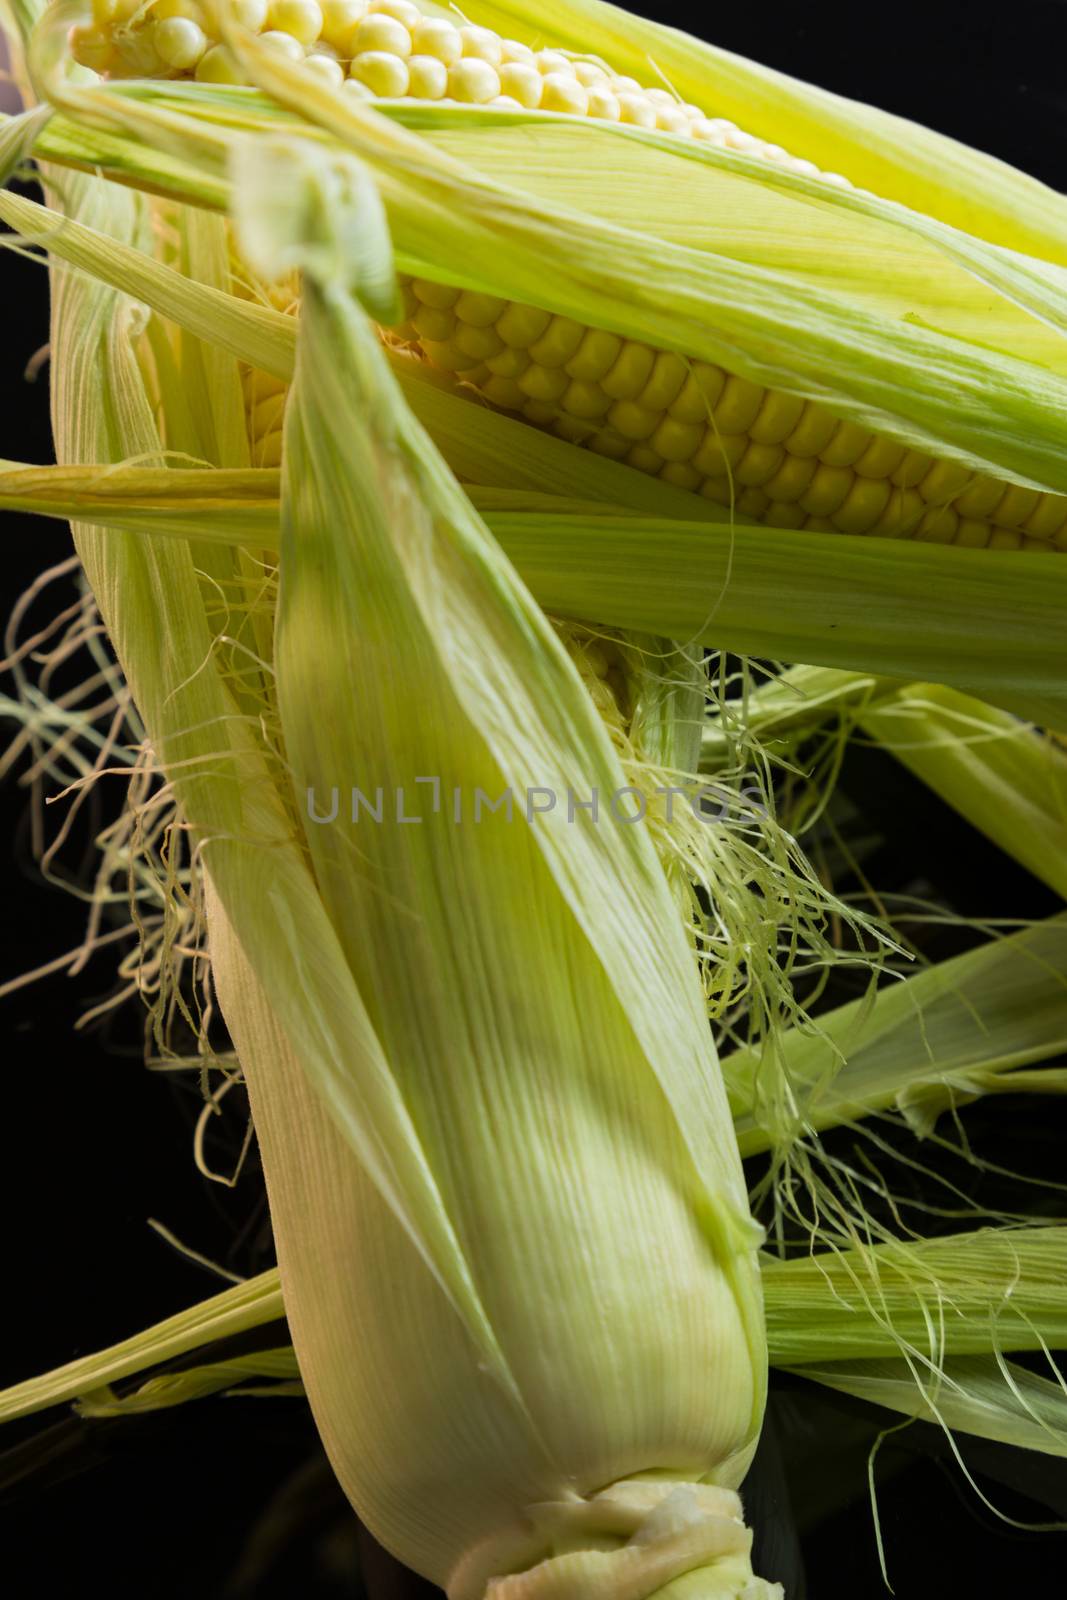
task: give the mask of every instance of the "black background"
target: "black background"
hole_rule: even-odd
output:
[[[136,1014],[84,1034],[72,1031],[80,1012],[111,989],[111,968],[102,957],[75,981],[58,976],[0,1001],[5,1046],[0,1213],[4,1218],[2,1379],[11,1382],[90,1351],[213,1292],[219,1281],[170,1250],[145,1224],[157,1217],[189,1244],[239,1273],[257,1271],[270,1260],[254,1167],[235,1192],[205,1184],[191,1166],[191,1128],[199,1105],[196,1083],[146,1073]],[[213,1400],[137,1422],[71,1427],[59,1412],[7,1430],[0,1445],[28,1441],[12,1462],[0,1520],[5,1589],[11,1596],[80,1594],[89,1583],[115,1596],[323,1596],[359,1593],[356,1525],[331,1485],[300,1401]],[[646,2],[641,9],[812,81],[918,119],[1014,162],[1054,185],[1063,183],[1065,7],[1061,0],[1018,0],[1012,7],[908,0],[874,11],[839,2],[687,8]],[[866,1495],[865,1454],[885,1417],[786,1381],[776,1386],[769,1446],[755,1486],[786,1552],[800,1525],[811,1596],[881,1593]],[[914,1428],[880,1457],[881,1508],[891,1576],[901,1598],[1051,1589],[1064,1569],[1064,1539],[1014,1534],[979,1505],[931,1429]],[[965,914],[1040,915],[1053,908],[1050,897],[993,852],[885,759],[857,752],[844,778],[888,840],[876,858],[882,884],[929,888]],[[61,891],[43,886],[27,855],[24,794],[10,782],[0,791],[2,899],[0,980],[56,957],[81,937],[82,909]],[[18,375],[46,338],[46,284],[41,270],[4,252],[0,380],[5,416],[0,456],[29,462],[49,459],[46,382],[23,383]],[[1048,1520],[1050,1503],[1067,1516],[1063,1478],[1045,1458],[1013,1466],[1003,1452],[970,1450],[983,1487],[1003,1510],[1027,1520]],[[68,552],[58,527],[6,515],[2,524],[2,613],[41,567]],[[377,1597],[403,1584],[364,1543],[363,1576]],[[1056,1168],[1064,1121],[1052,1112],[1040,1124],[1038,1160]],[[972,1127],[1002,1132],[1016,1110],[1034,1127],[1034,1109],[1005,1100]],[[788,1491],[777,1484],[774,1448],[785,1460]],[[240,1134],[239,1109],[227,1136]]]

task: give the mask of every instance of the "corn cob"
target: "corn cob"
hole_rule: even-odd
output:
[[[763,387],[726,370],[525,305],[424,280],[402,279],[406,318],[390,335],[495,406],[766,525],[780,528],[919,540],[967,547],[1048,552],[1067,551],[1067,497],[1009,483],[897,444],[814,403]],[[848,178],[828,172],[658,89],[615,75],[602,63],[504,40],[487,28],[456,26],[443,15],[427,16],[407,0],[236,0],[229,16],[339,89],[357,96],[452,101],[619,121],[764,159],[804,177],[847,188]],[[117,77],[148,74],[221,83],[248,81],[223,42],[215,7],[192,0],[95,0],[94,21],[72,31],[76,59]],[[264,467],[280,463],[284,386],[273,378],[246,375],[253,460]]]

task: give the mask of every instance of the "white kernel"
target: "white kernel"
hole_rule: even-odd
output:
[[[317,0],[269,0],[267,18],[269,29],[289,34],[302,45],[310,45],[320,36],[323,25],[323,14]]]
[[[588,92],[571,74],[551,73],[544,76],[541,109],[578,115],[585,115],[588,107]]]
[[[496,98],[501,91],[501,80],[494,67],[489,63],[476,57],[465,57],[450,68],[448,76],[448,89],[450,97],[463,103],[484,104]]]
[[[691,121],[702,119],[704,114],[701,108],[690,103],[681,102],[677,108]]]
[[[610,121],[620,121],[621,109],[617,97],[604,85],[598,84],[589,89],[588,114],[592,117]]]
[[[691,128],[690,122],[673,103],[669,105],[657,104],[655,108],[657,129],[664,132],[689,135]]]
[[[819,170],[813,162],[804,159],[792,158],[787,164],[790,171],[797,175],[813,178],[819,177]]]
[[[430,56],[441,61],[447,68],[459,60],[463,52],[459,31],[446,20],[431,18],[423,21],[413,32],[413,51],[420,56]]]
[[[361,81],[353,77],[349,77],[343,82],[342,91],[351,98],[364,103],[371,101],[375,98],[373,91]]]
[[[674,107],[677,103],[676,97],[664,88],[657,87],[645,90],[646,97],[656,106],[669,106]]]
[[[518,100],[509,95],[501,94],[494,99],[491,103],[494,107],[511,111],[520,111],[525,109]]]
[[[180,70],[187,70],[195,66],[208,48],[208,40],[203,30],[195,21],[181,17],[170,17],[157,22],[153,30],[153,43],[162,60],[171,67]]]
[[[544,80],[533,66],[522,62],[504,63],[500,70],[500,82],[503,95],[514,98],[523,108],[534,109],[540,106]]]
[[[306,59],[306,68],[333,89],[339,88],[345,81],[344,69],[338,60],[321,52],[312,52]]]
[[[782,164],[787,162],[791,159],[788,152],[782,146],[775,144],[765,144],[761,153],[764,159],[777,164]]]
[[[409,82],[408,94],[412,97],[421,100],[436,100],[445,97],[448,85],[448,70],[444,63],[435,57],[427,55],[414,55],[408,60]]]
[[[321,0],[323,15],[323,24],[321,37],[338,50],[342,56],[350,55],[349,41],[356,28],[365,15],[367,8],[366,0]]]
[[[501,63],[503,54],[501,40],[496,34],[487,28],[472,26],[464,26],[459,29],[463,57],[485,61],[493,67],[498,67]]]
[[[609,79],[611,89],[617,94],[628,93],[643,94],[642,86],[634,78],[627,76],[616,76]]]
[[[412,0],[371,0],[367,8],[369,13],[389,16],[401,22],[410,31],[414,30],[422,20],[422,14]]]
[[[208,50],[198,63],[195,75],[198,81],[222,84],[242,84],[247,81],[240,65],[228,49],[220,45]]]
[[[720,126],[716,121],[705,119],[690,123],[690,131],[693,138],[701,142],[706,142],[719,148],[727,148],[727,137]]]
[[[383,51],[364,51],[353,59],[350,70],[351,77],[357,79],[376,95],[385,98],[398,98],[408,94],[409,76],[407,61],[394,54]]]
[[[367,52],[387,53],[405,60],[412,52],[412,37],[410,32],[401,22],[390,16],[379,14],[368,14],[358,25],[352,37],[351,44],[353,57]]]
[[[517,41],[504,38],[501,42],[502,54],[502,59],[505,64],[515,63],[530,64],[534,62],[534,52],[530,47]]]
[[[834,172],[824,172],[820,174],[823,183],[836,187],[851,189],[853,186],[850,180],[842,174]]]
[[[535,62],[539,71],[544,75],[555,72],[564,72],[573,74],[574,69],[573,64],[568,58],[560,53],[549,50],[543,50],[536,53]]]
[[[268,0],[233,0],[231,13],[234,23],[250,32],[258,33],[267,25]]]
[[[574,63],[575,76],[584,87],[592,87],[596,85],[607,85],[609,74],[604,67],[594,62],[581,61]]]
[[[278,30],[270,30],[260,35],[260,42],[280,54],[295,62],[303,62],[305,58],[305,50],[303,46],[294,36],[289,33]]]
[[[761,149],[760,141],[739,129],[734,128],[726,133],[726,146],[740,153],[759,154]]]
[[[656,112],[644,95],[625,91],[617,96],[620,109],[621,121],[644,128],[654,128],[656,124]]]

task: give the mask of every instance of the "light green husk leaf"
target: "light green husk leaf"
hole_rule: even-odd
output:
[[[936,1374],[918,1377],[911,1363],[890,1359],[807,1364],[792,1369],[796,1374],[825,1386],[915,1418],[938,1423],[943,1428],[1054,1456],[1067,1456],[1067,1394],[1062,1380],[1047,1378],[995,1355],[949,1357]]]
[[[1067,1051],[1067,917],[1057,917],[923,970],[821,1017],[808,1028],[792,1027],[770,1046],[780,1058],[772,1063],[760,1047],[741,1048],[725,1058],[724,1069],[741,1150],[746,1156],[766,1149],[787,1150],[793,1138],[896,1107],[919,1134],[930,1131],[939,1113],[990,1092],[1062,1092],[1067,1088],[1067,1071],[1051,1067],[1026,1071]]]
[[[825,170],[838,170],[875,193],[993,241],[1067,263],[1067,201],[1046,186],[998,160],[888,112],[831,93],[653,21],[637,17],[599,0],[473,0],[465,9],[473,21],[528,42],[557,44],[583,55],[598,55],[643,82],[653,73],[685,100],[704,106],[708,115],[726,116],[751,133],[803,154]]]

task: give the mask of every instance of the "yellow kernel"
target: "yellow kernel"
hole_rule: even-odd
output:
[[[351,37],[350,46],[353,56],[357,57],[366,53],[385,53],[404,60],[412,53],[412,37],[410,31],[395,18],[381,14],[368,14],[359,23]]]
[[[412,286],[414,293],[423,304],[442,309],[446,309],[454,305],[461,291],[456,287],[422,279],[413,279]]]
[[[495,374],[481,385],[481,391],[490,402],[505,409],[512,410],[521,410],[528,398],[514,378]]]
[[[365,103],[374,99],[375,95],[367,85],[356,78],[349,76],[342,86],[342,92],[348,97],[355,101]]]
[[[917,485],[924,500],[933,505],[947,505],[974,483],[975,474],[969,469],[953,462],[939,461],[933,464]]]
[[[917,526],[915,537],[923,542],[952,543],[958,530],[959,518],[950,507],[929,507]]]
[[[625,91],[616,95],[620,109],[620,120],[624,123],[654,130],[656,123],[656,111],[643,94]]]
[[[727,506],[731,504],[733,497],[732,487],[729,479],[725,477],[707,477],[701,484],[699,491],[700,495],[717,504]]]
[[[280,467],[282,459],[283,433],[279,429],[259,440],[254,449],[255,463],[260,468]]]
[[[562,316],[554,316],[545,331],[530,348],[530,356],[540,364],[547,367],[563,366],[577,351],[585,332],[581,324]]]
[[[168,65],[179,70],[187,70],[195,66],[208,47],[207,36],[197,22],[187,18],[175,16],[163,19],[155,24],[153,31],[153,43],[162,60]]]
[[[606,87],[600,84],[595,84],[589,88],[588,97],[587,113],[590,117],[615,122],[621,120],[621,109],[617,97]]]
[[[909,450],[900,466],[891,475],[891,480],[896,486],[906,489],[914,488],[921,483],[929,471],[932,464],[932,458],[920,452]]]
[[[469,358],[459,351],[451,341],[440,342],[424,340],[421,347],[426,358],[432,364],[445,370],[455,372],[468,370],[470,363]]]
[[[590,437],[587,447],[599,455],[616,460],[621,460],[626,454],[630,444],[613,429],[607,428]]]
[[[804,407],[800,420],[785,442],[789,453],[804,458],[818,456],[831,439],[838,425],[838,420],[818,405],[808,402]]]
[[[497,297],[473,291],[463,291],[455,303],[455,314],[465,322],[476,327],[487,327],[498,320],[507,307],[508,303]],[[506,342],[510,342],[499,328],[498,331]]]
[[[640,443],[635,445],[627,452],[626,459],[627,464],[636,469],[651,475],[657,475],[665,464],[659,454],[649,446]]]
[[[833,515],[834,526],[841,532],[858,535],[870,532],[878,522],[889,504],[892,491],[888,479],[871,479],[857,476],[843,503]]]
[[[745,433],[749,431],[761,408],[766,392],[762,387],[737,375],[730,375],[726,380],[723,391],[714,408],[714,419],[721,432],[730,434]]]
[[[848,468],[828,466],[820,463],[807,490],[801,497],[800,504],[810,514],[824,517],[831,516],[843,503],[856,477]]]
[[[251,431],[253,439],[261,439],[279,426],[284,412],[287,396],[286,390],[267,398],[253,408],[251,419]]]
[[[672,484],[676,487],[695,493],[699,489],[701,482],[701,475],[692,465],[685,462],[668,459],[658,475],[662,480]]]
[[[808,515],[803,524],[804,530],[809,532],[832,533],[837,532],[829,518]]]
[[[269,0],[267,16],[267,28],[289,34],[302,45],[309,45],[319,39],[323,26],[323,14],[317,0]]]
[[[591,424],[587,421],[562,413],[556,416],[552,424],[552,430],[558,436],[570,442],[584,444],[590,435]]]
[[[423,17],[419,9],[411,0],[370,0],[367,10],[371,13],[387,15],[401,22],[411,31],[418,25]]]
[[[634,399],[644,387],[651,373],[654,360],[654,351],[634,341],[625,341],[615,363],[602,380],[605,391],[615,399]]]
[[[487,360],[487,365],[491,373],[504,377],[519,378],[531,362],[528,352],[504,345],[498,354]]]
[[[79,65],[101,73],[106,72],[114,61],[114,49],[110,39],[100,33],[94,24],[79,24],[71,27],[68,36],[69,45],[74,58]]]
[[[543,89],[541,103],[541,109],[576,115],[585,115],[588,107],[588,93],[572,74],[554,72],[543,76]]]
[[[612,402],[598,384],[584,380],[572,379],[561,399],[562,408],[572,415],[587,420],[599,419],[606,413]]]
[[[991,530],[989,524],[976,518],[960,518],[954,542],[957,546],[972,548],[986,548],[988,544]]]
[[[665,415],[660,421],[650,439],[651,446],[668,462],[688,462],[695,455],[703,440],[705,429],[700,423],[685,424]]]
[[[546,403],[560,400],[568,387],[571,380],[561,368],[546,368],[532,362],[518,381],[523,391],[529,398]]]
[[[505,348],[499,336],[491,326],[475,326],[465,323],[460,323],[455,334],[455,344],[475,361],[487,361],[499,354]]]
[[[321,52],[312,52],[306,59],[305,64],[309,72],[319,77],[330,87],[339,89],[345,81],[344,68],[338,60]]]
[[[458,29],[445,19],[427,18],[416,27],[412,37],[413,51],[419,55],[430,56],[441,61],[446,67],[454,65],[463,55],[462,42]]]
[[[768,390],[749,431],[754,441],[761,444],[782,444],[790,435],[798,423],[804,408],[804,400],[778,391]]]
[[[484,104],[496,98],[501,92],[500,78],[494,67],[488,62],[476,57],[464,57],[449,68],[448,83],[449,97],[464,103]]]
[[[509,39],[501,39],[502,59],[504,63],[517,63],[532,65],[535,59],[534,51],[528,46],[517,41]]]
[[[911,537],[926,511],[926,504],[914,488],[902,489],[891,485],[889,500],[885,510],[871,532],[879,536],[894,537]]]
[[[1055,553],[1056,546],[1049,540],[1023,534],[1020,547],[1024,550],[1039,553]]]
[[[820,458],[824,464],[830,467],[841,467],[852,466],[865,452],[872,440],[872,432],[848,421],[840,421],[831,439],[820,453]]]
[[[757,520],[763,518],[771,507],[767,495],[757,488],[747,487],[739,494],[736,503],[736,508],[739,513]]]
[[[1050,539],[1060,531],[1067,523],[1067,498],[1049,493],[1044,493],[1039,496],[1038,505],[1023,525],[1024,532],[1039,538]]]
[[[906,447],[894,443],[890,440],[874,436],[870,444],[856,460],[854,464],[855,470],[861,477],[872,479],[888,478],[902,464],[907,453]]]
[[[456,326],[456,319],[451,309],[422,304],[412,319],[413,325],[419,337],[436,342],[450,341],[454,337]]]
[[[706,427],[702,444],[692,459],[693,466],[703,474],[712,477],[728,476],[736,467],[744,455],[749,443],[748,437],[742,434],[728,435],[717,433],[710,427]]]
[[[260,42],[265,46],[295,62],[303,62],[305,58],[305,51],[301,43],[288,33],[277,30],[270,30],[260,35]]]
[[[763,486],[773,502],[787,503],[799,500],[811,482],[818,464],[814,458],[800,458],[786,453],[776,472]]]
[[[534,66],[523,61],[503,64],[499,74],[502,92],[517,100],[520,105],[528,109],[535,109],[540,105],[543,79]]]
[[[651,374],[639,397],[640,403],[649,409],[665,411],[678,396],[688,375],[687,365],[682,358],[670,352],[659,352],[655,357]]]
[[[953,504],[963,517],[982,520],[988,517],[1004,493],[1004,484],[993,478],[978,474],[972,483],[960,494],[954,498]]]
[[[774,476],[784,460],[785,453],[781,446],[750,443],[736,469],[737,482],[745,486],[761,487]]]
[[[463,26],[459,30],[463,57],[484,61],[496,68],[501,64],[503,56],[502,41],[491,29],[474,26]]]
[[[584,334],[574,354],[566,364],[567,372],[577,379],[596,381],[602,379],[613,366],[622,348],[622,341],[619,336],[603,330],[589,329]]]
[[[719,368],[703,362],[693,362],[679,393],[668,407],[670,414],[678,421],[707,423],[726,385],[726,374]]]
[[[1018,530],[1005,528],[997,526],[992,529],[988,544],[988,549],[1007,550],[1018,550],[1022,548],[1022,536]]]
[[[785,502],[776,502],[772,501],[762,519],[766,525],[783,529],[798,530],[804,526],[807,516],[797,504]]]
[[[511,301],[497,320],[496,329],[507,345],[520,349],[528,349],[542,334],[551,320],[551,313],[538,308],[526,306]]]
[[[528,399],[522,408],[523,415],[531,422],[538,426],[549,427],[558,420],[559,414],[554,405],[535,399]]]
[[[376,95],[385,98],[400,98],[407,94],[409,85],[409,74],[406,60],[386,51],[367,50],[354,57],[350,69],[351,77],[357,80]]]
[[[195,75],[198,81],[222,84],[242,84],[247,81],[240,65],[235,58],[225,46],[219,45],[207,51],[197,64]]]
[[[435,57],[427,55],[414,55],[408,59],[409,84],[408,95],[420,100],[436,100],[444,97],[448,87],[448,70],[444,63]]]
[[[1018,527],[1028,519],[1037,508],[1040,492],[1015,485],[1009,485],[997,503],[990,519],[997,525],[1003,527]],[[919,491],[925,494],[925,480]]]
[[[366,0],[320,0],[323,17],[321,37],[340,51],[342,55],[350,55],[349,41],[367,9]]]
[[[615,429],[626,438],[636,441],[647,439],[652,433],[660,419],[656,413],[649,411],[632,400],[616,400],[607,413],[608,420]]]

